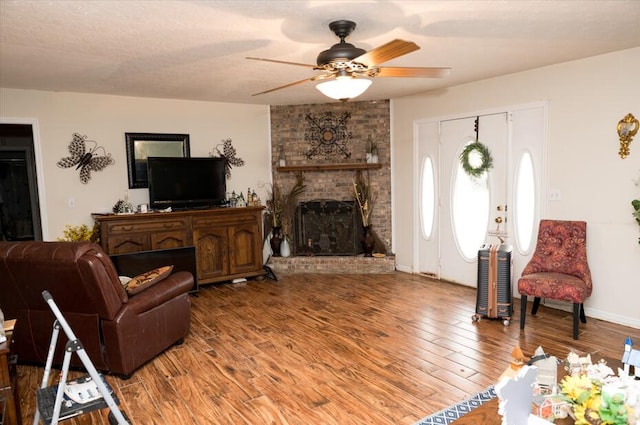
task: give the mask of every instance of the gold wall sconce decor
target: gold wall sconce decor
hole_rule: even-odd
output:
[[[630,144],[637,132],[639,127],[639,121],[630,113],[617,123],[617,131],[619,136],[620,144],[619,156],[624,160],[630,153]]]

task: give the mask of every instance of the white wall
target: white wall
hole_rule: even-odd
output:
[[[549,101],[549,123],[547,188],[559,189],[563,198],[558,202],[546,202],[546,218],[586,220],[588,224],[588,255],[594,286],[592,297],[585,304],[587,315],[640,328],[640,229],[632,216],[631,200],[640,198],[640,132],[631,145],[631,155],[622,161],[618,154],[619,145],[616,129],[617,122],[630,112],[640,119],[640,47],[627,50],[472,83],[422,95],[393,100],[392,126],[394,197],[394,244],[399,268],[413,270],[413,240],[414,236],[412,186],[414,170],[407,164],[412,164],[413,120],[469,113],[475,111],[545,100]]]
[[[109,211],[118,200],[124,198],[128,186],[125,132],[174,133],[186,133],[190,135],[190,156],[208,156],[210,151],[224,139],[231,138],[239,156],[245,160],[245,166],[233,168],[226,187],[230,190],[246,192],[248,187],[255,188],[262,200],[266,199],[264,183],[270,181],[269,107],[263,106],[99,95],[6,89],[0,89],[0,119],[4,122],[35,122],[39,134],[41,175],[44,181],[39,182],[44,189],[45,204],[41,206],[46,223],[43,227],[45,240],[53,240],[62,236],[65,225],[93,224],[90,213]],[[56,164],[60,158],[68,156],[68,146],[74,132],[86,135],[89,140],[94,140],[115,158],[115,164],[93,173],[89,184],[82,184],[75,168],[61,169]],[[135,205],[148,202],[148,189],[129,189],[129,200]],[[69,198],[75,199],[75,208],[69,208]]]

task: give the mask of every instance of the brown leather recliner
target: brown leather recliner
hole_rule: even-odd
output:
[[[87,242],[52,242],[31,241],[27,242],[0,242],[0,306],[6,319],[18,319],[13,334],[12,352],[17,354],[19,363],[45,364],[52,333],[54,316],[41,295],[47,289],[96,368],[101,371],[127,376],[144,364],[187,335],[190,327],[190,302],[188,291],[193,287],[193,276],[187,272],[176,272],[132,297],[123,288],[113,263],[99,245]],[[54,363],[61,364],[66,337],[61,331]],[[82,366],[78,356],[73,355],[71,365]]]

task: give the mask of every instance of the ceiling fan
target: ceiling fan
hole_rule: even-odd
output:
[[[317,56],[316,65],[252,57],[246,59],[306,67],[323,72],[315,76],[257,93],[254,96],[268,93],[308,82],[328,80],[316,86],[324,94],[335,99],[346,101],[363,93],[372,82],[367,77],[397,77],[436,78],[443,77],[449,74],[451,68],[433,67],[382,67],[378,65],[420,49],[414,42],[396,39],[373,49],[368,52],[344,41],[356,27],[356,23],[348,20],[340,20],[329,23],[329,27],[341,41]]]

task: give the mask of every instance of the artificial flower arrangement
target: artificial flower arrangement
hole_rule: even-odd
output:
[[[560,384],[560,392],[572,406],[570,413],[575,420],[575,425],[635,425],[640,424],[640,381],[636,381],[632,376],[628,376],[624,371],[618,369],[618,376],[602,361],[594,365],[590,364],[573,373],[566,376]],[[567,359],[571,364],[571,357],[576,355],[572,352]]]
[[[86,241],[97,242],[99,238],[99,232],[96,226],[91,229],[85,224],[83,224],[78,226],[66,225],[63,233],[63,237],[57,238],[58,241],[71,242],[82,241]]]

